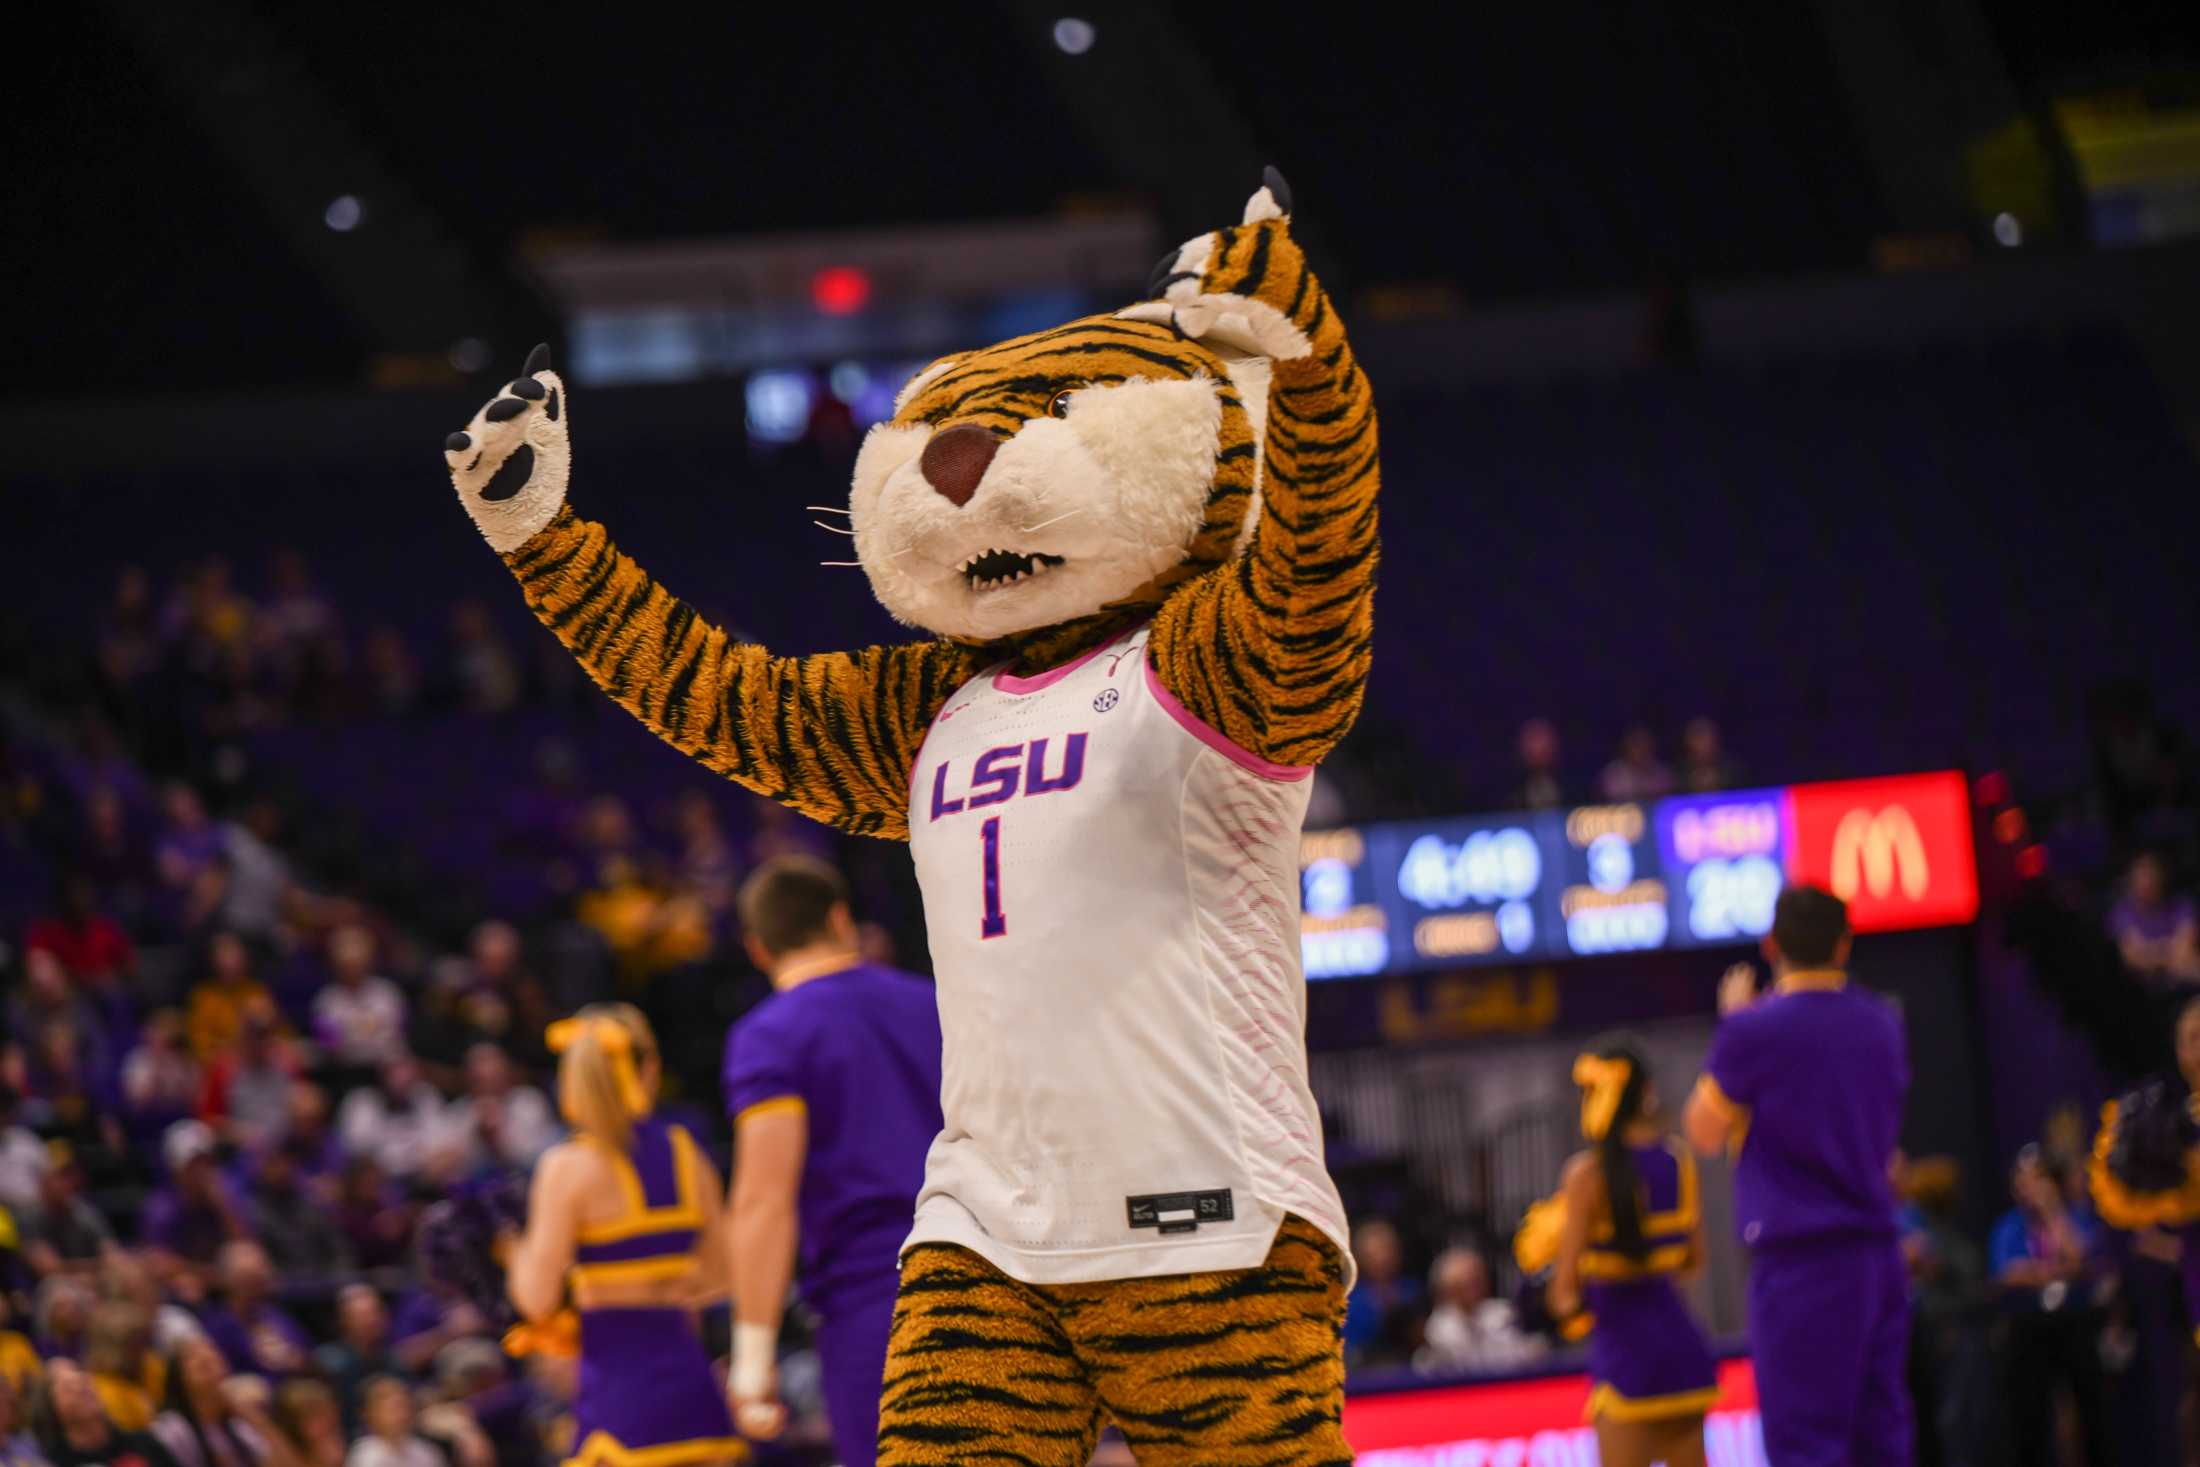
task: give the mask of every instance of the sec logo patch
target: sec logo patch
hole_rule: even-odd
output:
[[[1093,700],[1092,706],[1096,712],[1105,712],[1113,708],[1119,702],[1119,694],[1116,689],[1108,688],[1098,693]]]

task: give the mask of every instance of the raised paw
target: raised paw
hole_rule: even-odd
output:
[[[1310,333],[1326,312],[1322,294],[1288,228],[1292,193],[1279,171],[1269,166],[1238,225],[1195,238],[1159,262],[1151,282],[1152,302],[1121,313],[1124,317],[1171,322],[1182,334],[1248,353],[1285,361],[1305,356],[1311,349]]]
[[[448,436],[444,445],[446,460],[462,503],[493,547],[503,553],[517,548],[549,522],[565,499],[570,461],[569,428],[565,389],[559,376],[551,370],[548,345],[537,345],[516,380],[477,413],[466,429]]]

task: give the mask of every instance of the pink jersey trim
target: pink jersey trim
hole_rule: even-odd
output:
[[[1291,783],[1306,778],[1312,773],[1312,766],[1292,766],[1272,762],[1245,749],[1186,709],[1171,691],[1161,682],[1150,661],[1142,656],[1141,661],[1147,684],[1156,701],[1168,715],[1200,742],[1245,769],[1263,778]]]
[[[1091,649],[1072,660],[1048,671],[1027,677],[1015,676],[1004,667],[995,673],[992,681],[995,689],[1012,694],[1026,694],[1043,690],[1065,678],[1123,639],[1118,637]]]

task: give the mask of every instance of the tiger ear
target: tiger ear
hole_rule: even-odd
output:
[[[1292,210],[1292,191],[1281,173],[1272,164],[1263,169],[1263,185],[1249,198],[1241,223],[1248,226],[1268,219],[1287,218]]]
[[[893,402],[893,412],[896,416],[922,389],[957,365],[960,359],[951,357],[938,360],[916,373],[897,393]]]

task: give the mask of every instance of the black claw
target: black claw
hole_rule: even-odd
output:
[[[529,405],[527,401],[517,398],[507,398],[496,399],[487,409],[484,415],[486,422],[502,422],[513,418],[524,412]]]
[[[499,502],[512,498],[525,486],[531,476],[535,455],[531,446],[523,442],[507,458],[480,492],[480,498],[486,501]]]
[[[1266,165],[1263,171],[1263,182],[1270,192],[1280,210],[1286,215],[1291,214],[1293,209],[1292,190],[1279,170],[1272,165]]]
[[[530,353],[522,370],[522,377],[531,377],[550,368],[551,364],[550,348],[546,342],[535,346]]]
[[[530,376],[515,380],[508,389],[516,397],[539,402],[548,391],[541,383]]]
[[[462,452],[471,446],[470,435],[463,431],[453,433],[447,437],[445,446],[447,452]]]

